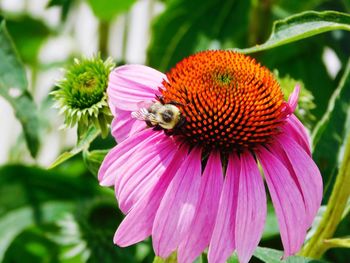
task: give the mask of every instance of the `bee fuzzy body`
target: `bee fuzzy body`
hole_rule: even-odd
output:
[[[154,129],[159,130],[164,129],[165,131],[169,131],[177,129],[183,125],[185,119],[181,115],[179,108],[175,104],[171,103],[164,104],[162,98],[158,97],[159,101],[154,102],[146,108],[144,107],[140,108],[137,112],[132,112],[132,116],[140,120],[144,120],[149,127],[154,127]]]

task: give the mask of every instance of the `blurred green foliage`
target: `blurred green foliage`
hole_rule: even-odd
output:
[[[301,80],[304,84],[305,93],[313,96],[314,107],[309,110],[312,117],[307,122],[313,137],[313,154],[323,176],[326,189],[324,202],[326,206],[343,153],[344,141],[350,130],[350,79],[349,75],[350,39],[350,16],[331,13],[316,14],[307,12],[307,18],[300,13],[311,10],[318,11],[330,10],[350,13],[350,0],[315,0],[295,1],[273,0],[260,1],[256,0],[224,0],[219,2],[215,0],[164,0],[157,3],[164,5],[164,10],[152,20],[151,33],[147,53],[147,64],[161,71],[167,71],[183,58],[197,51],[209,49],[238,49],[248,52],[260,62],[272,70],[277,69],[280,78]],[[113,138],[101,139],[95,130],[80,137],[76,147],[65,152],[59,157],[51,170],[23,163],[3,165],[0,170],[0,262],[16,262],[152,262],[154,255],[149,240],[128,248],[120,248],[112,244],[113,233],[124,216],[118,210],[113,191],[99,187],[96,177],[99,166],[108,149],[114,146]],[[105,46],[108,39],[106,32],[114,18],[128,13],[137,1],[133,0],[85,0],[49,0],[46,8],[60,7],[61,21],[59,28],[50,28],[43,19],[26,14],[0,13],[6,20],[0,17],[0,94],[9,102],[22,125],[28,148],[34,158],[40,149],[43,133],[41,119],[50,120],[45,110],[39,112],[30,92],[24,65],[36,74],[43,66],[38,58],[43,43],[51,36],[63,34],[63,27],[67,22],[70,15],[74,17],[77,5],[83,2],[89,5],[100,24],[102,55],[107,55]],[[281,245],[276,220],[270,203],[267,223],[261,245],[275,249],[259,248],[251,262],[279,262]],[[326,47],[333,50],[341,62],[341,69],[335,77],[329,74],[323,58]],[[331,249],[323,258],[331,262],[346,262],[350,256],[349,249]],[[346,215],[335,236],[344,236],[350,234],[349,215]],[[286,262],[318,262],[299,257],[293,257]],[[312,33],[305,20],[317,24]],[[280,21],[273,33],[273,21]],[[324,24],[322,17],[327,16],[329,24]],[[238,262],[234,255],[228,262]],[[286,40],[291,42],[297,39],[301,41],[285,44]],[[196,262],[206,262],[202,256]],[[151,7],[158,1],[150,0]],[[275,45],[280,39],[282,45]],[[346,29],[341,31],[333,29]],[[332,30],[323,34],[319,33]]]
[[[323,176],[325,184],[324,191],[324,203],[328,200],[336,175],[342,160],[342,150],[346,139],[350,132],[350,57],[349,60],[345,67],[343,75],[339,82],[338,86],[329,101],[328,109],[321,120],[318,123],[313,132],[314,151],[314,158],[318,163],[320,168],[323,172]],[[332,152],[335,154],[328,154]]]
[[[39,118],[37,114],[37,108],[28,89],[28,84],[24,67],[18,55],[12,39],[6,28],[6,21],[0,16],[0,61],[2,62],[0,65],[0,95],[4,97],[12,106],[14,109],[16,116],[22,124],[23,129],[29,150],[32,156],[35,157],[39,149],[39,132],[38,128],[39,122]]]
[[[45,24],[43,21],[25,15],[23,16],[17,17],[7,22],[7,28],[14,42],[22,60],[26,63],[31,64],[36,64],[37,62],[39,49],[51,32],[49,28]]]

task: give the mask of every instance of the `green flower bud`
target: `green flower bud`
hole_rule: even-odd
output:
[[[274,70],[274,74],[280,84],[282,90],[284,94],[285,100],[288,100],[289,95],[291,94],[297,84],[301,86],[298,102],[298,106],[295,113],[298,118],[308,128],[312,127],[313,123],[316,119],[312,112],[312,111],[316,106],[314,102],[314,96],[310,91],[306,89],[304,83],[300,80],[296,80],[287,75],[283,77],[280,77],[277,70]]]
[[[105,62],[98,56],[91,58],[75,59],[73,64],[66,69],[65,77],[57,83],[58,89],[52,92],[51,93],[56,101],[54,106],[60,110],[60,114],[65,114],[65,127],[71,127],[78,123],[78,129],[80,134],[84,133],[92,125],[101,130],[102,137],[108,136],[108,126],[112,119],[112,115],[108,106],[106,89],[108,84],[108,77],[115,65],[110,57]]]

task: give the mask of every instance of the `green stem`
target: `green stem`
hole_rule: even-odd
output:
[[[331,238],[333,239],[324,240],[325,246],[326,244],[328,248],[335,248],[337,247],[350,248],[350,238]]]
[[[348,200],[350,195],[350,135],[349,133],[347,140],[345,148],[344,158],[341,165],[339,172],[337,176],[335,184],[327,206],[326,211],[322,218],[320,223],[317,228],[315,233],[310,240],[304,247],[301,252],[303,256],[317,259],[321,257],[323,254],[329,247],[325,241],[326,240],[331,238],[336,230],[337,227],[340,222]]]

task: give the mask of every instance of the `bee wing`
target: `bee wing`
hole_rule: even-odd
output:
[[[150,115],[149,111],[145,108],[138,108],[140,109],[131,113],[132,118],[134,118],[140,120],[146,121],[148,120]]]
[[[138,109],[138,110],[131,113],[132,118],[138,119],[139,120],[148,121],[151,114],[149,111],[150,107],[154,104],[154,102],[150,100],[148,101],[141,101],[137,103]]]

